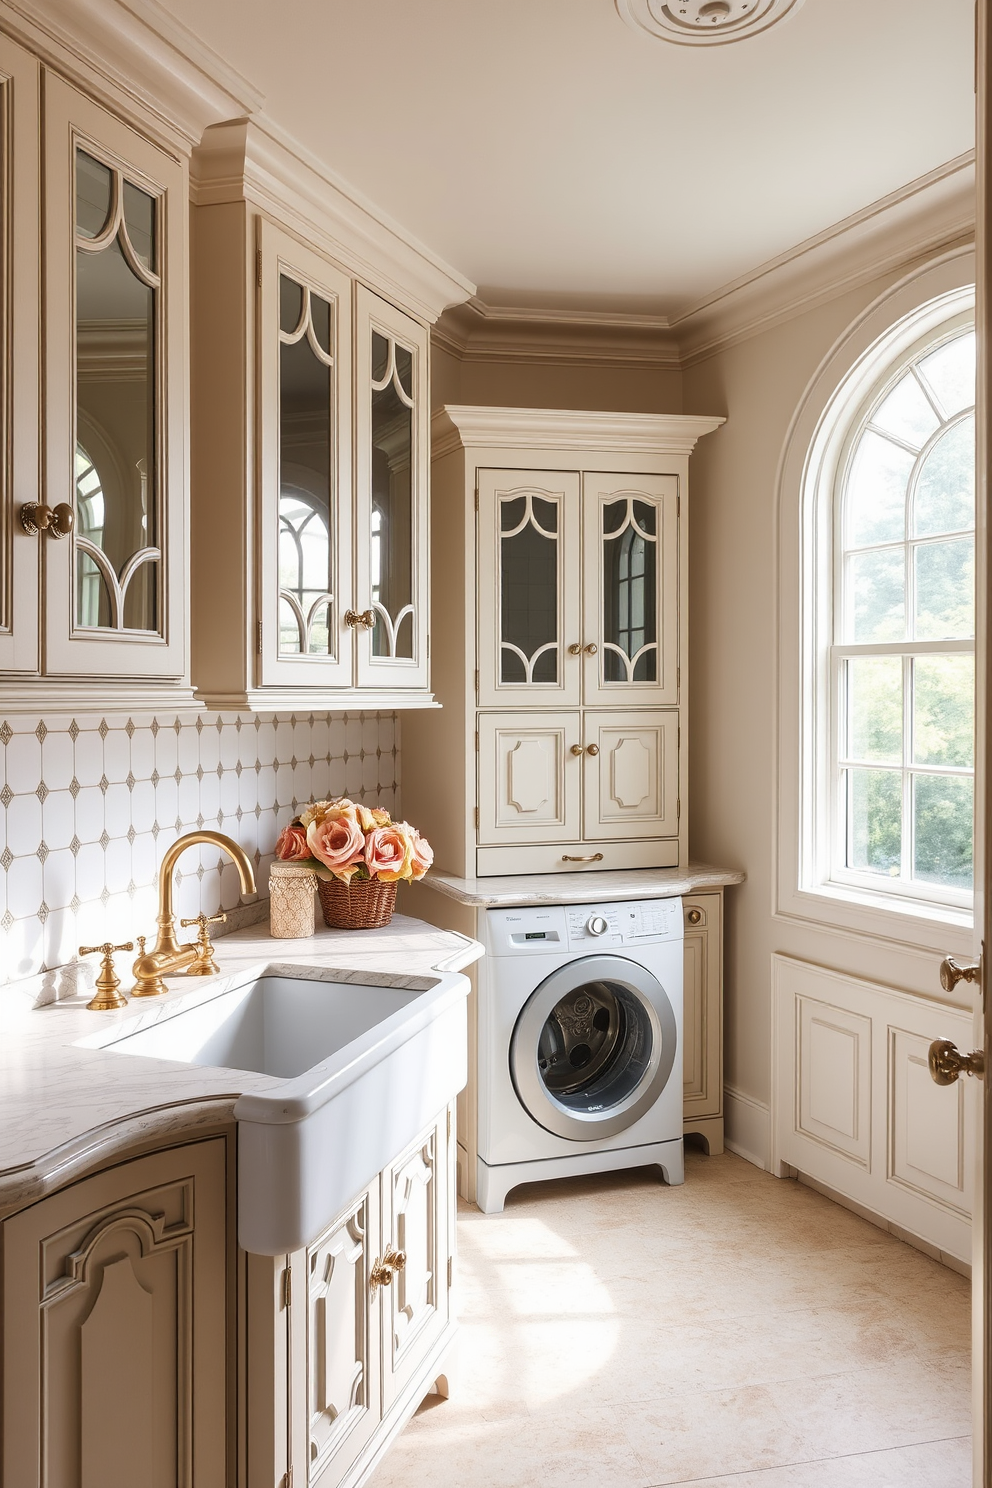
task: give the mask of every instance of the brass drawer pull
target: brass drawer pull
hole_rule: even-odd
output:
[[[603,860],[603,853],[598,852],[594,854],[585,856],[567,855],[562,855],[561,861],[566,862],[597,862]]]
[[[371,608],[361,612],[357,612],[351,609],[347,610],[344,617],[345,623],[351,627],[361,626],[369,630],[374,628],[376,621],[374,612]]]
[[[407,1259],[405,1253],[389,1247],[381,1259],[377,1259],[373,1264],[369,1277],[370,1292],[374,1296],[379,1287],[390,1285],[395,1274],[405,1268]]]

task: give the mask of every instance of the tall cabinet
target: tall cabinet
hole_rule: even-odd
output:
[[[446,406],[433,419],[433,682],[444,713],[412,716],[404,725],[404,806],[434,845],[437,866],[464,876],[579,872],[589,869],[672,867],[687,859],[686,722],[687,459],[697,440],[723,422],[712,418]]]

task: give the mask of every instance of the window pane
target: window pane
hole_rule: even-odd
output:
[[[914,717],[913,758],[916,763],[971,767],[973,762],[974,704],[974,658],[970,655],[918,657],[913,664],[914,685],[913,690]]]
[[[964,408],[971,407],[975,402],[976,355],[975,350],[975,333],[972,331],[947,343],[921,361],[920,368],[929,386],[935,393],[946,416],[950,417]]]
[[[916,619],[915,634],[917,639],[964,639],[974,635],[974,542],[970,539],[921,544],[915,551]]]
[[[901,657],[851,658],[847,663],[848,740],[847,749],[849,758],[902,765],[903,708],[902,661]]]
[[[848,801],[848,867],[889,876],[898,876],[901,865],[901,829],[902,777],[900,772],[872,769],[850,769],[845,771]]]
[[[913,505],[913,529],[915,535],[923,536],[972,529],[975,521],[975,427],[973,415],[949,429],[934,446],[924,463],[917,485]]]
[[[938,418],[912,372],[907,372],[881,405],[871,416],[872,423],[919,449],[934,432],[938,426]]]
[[[890,441],[868,430],[858,443],[848,484],[846,506],[846,547],[859,547],[889,541],[901,541],[905,535],[905,508],[908,483],[914,464],[914,456]]]
[[[857,642],[902,640],[905,634],[904,569],[903,548],[853,555],[847,560],[846,591],[846,640]]]
[[[973,859],[973,783],[971,777],[917,775],[914,782],[914,825],[915,831],[914,876],[919,879],[952,887],[970,889],[972,885]]]

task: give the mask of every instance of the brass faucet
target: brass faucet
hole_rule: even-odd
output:
[[[159,911],[157,919],[158,931],[154,950],[145,952],[145,937],[137,937],[140,954],[132,966],[135,979],[132,997],[156,996],[168,991],[161,977],[184,971],[189,975],[208,975],[217,971],[207,930],[208,917],[200,916],[195,922],[201,926],[197,942],[182,945],[177,941],[173,900],[173,879],[177,860],[187,848],[199,844],[212,844],[225,851],[238,868],[243,895],[254,893],[256,888],[253,868],[243,849],[231,837],[206,829],[190,832],[177,839],[167,850],[161,864],[159,880]]]

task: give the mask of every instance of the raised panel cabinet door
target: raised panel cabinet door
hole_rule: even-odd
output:
[[[385,1413],[424,1361],[448,1322],[448,1157],[445,1115],[419,1138],[382,1174],[383,1250],[401,1253],[406,1258],[402,1268],[395,1271],[389,1284],[381,1288],[382,1306],[383,1409]]]
[[[649,714],[584,712],[582,725],[583,767],[583,839],[590,841],[615,838],[652,838],[675,837],[678,832],[678,713],[673,709]]]
[[[186,272],[188,199],[186,167],[50,73],[45,92],[44,292],[45,296],[45,500],[49,506],[70,505],[76,518],[70,536],[57,540],[52,529],[42,535],[45,625],[45,671],[50,675],[96,675],[183,679],[187,670],[187,502]]]
[[[360,285],[356,291],[355,360],[356,495],[355,518],[355,599],[350,621],[357,638],[357,683],[368,689],[426,689],[429,684],[429,335],[424,327]]]
[[[259,360],[260,494],[257,542],[261,579],[259,685],[302,686],[317,689],[352,685],[355,647],[354,631],[343,618],[352,605],[351,374],[352,338],[350,277],[265,220],[260,218]]]
[[[7,1220],[3,1227],[4,1267],[3,1486],[11,1488],[224,1488],[227,1482],[227,1285],[226,1142],[215,1138],[128,1162],[67,1188]]]
[[[371,1272],[380,1248],[380,1198],[378,1181],[355,1201],[306,1252],[307,1307],[308,1482],[330,1488],[340,1481],[374,1432],[381,1418],[381,1347],[379,1333],[379,1302],[370,1285]]]
[[[37,671],[40,662],[38,602],[39,590],[38,544],[45,540],[43,533],[26,533],[20,519],[21,507],[41,501],[38,434],[40,325],[39,156],[40,71],[38,61],[5,36],[0,36],[0,447],[0,671]]]
[[[676,475],[606,474],[596,472],[583,474],[583,702],[610,707],[678,703],[679,665],[679,483]]]
[[[684,1024],[683,1043],[684,1065],[684,1116],[689,1130],[692,1119],[720,1117],[722,1109],[721,895],[703,894],[683,898],[684,936]]]
[[[480,706],[578,706],[583,659],[580,629],[580,525],[579,476],[577,472],[478,469],[478,699]]]
[[[580,717],[579,713],[520,713],[479,715],[479,815],[478,838],[479,844],[507,845],[537,842],[572,842],[579,838],[581,779]]]

